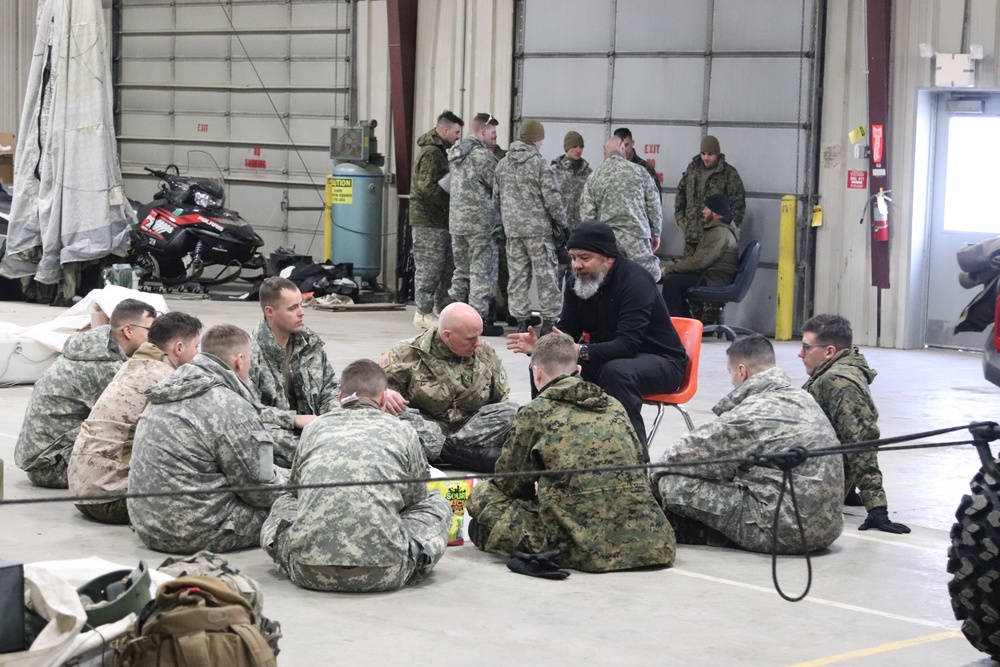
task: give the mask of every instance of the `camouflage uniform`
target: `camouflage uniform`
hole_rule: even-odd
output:
[[[498,282],[498,249],[491,233],[499,218],[493,200],[493,188],[495,171],[498,160],[492,151],[478,138],[468,137],[449,150],[449,165],[452,175],[452,186],[449,223],[455,267],[449,296],[451,300],[469,303],[484,318],[488,316],[490,298]]]
[[[386,373],[389,386],[409,401],[409,407],[399,416],[417,430],[428,460],[438,460],[447,440],[453,446],[469,448],[501,447],[516,414],[517,405],[508,400],[509,387],[506,373],[498,356],[491,346],[484,343],[477,348],[474,357],[464,357],[454,354],[441,339],[436,330],[431,329],[413,338],[402,341],[382,357],[381,364]]]
[[[320,415],[339,407],[339,382],[326,354],[323,342],[319,336],[306,327],[290,336],[285,350],[278,345],[266,320],[262,318],[252,335],[253,355],[250,370],[250,379],[262,404],[261,417],[275,441],[276,458],[292,463],[298,443],[294,424],[296,415]]]
[[[688,289],[697,285],[720,286],[732,284],[738,266],[738,245],[736,231],[731,225],[719,220],[704,222],[704,233],[695,252],[667,266],[662,282],[662,292],[671,316],[691,317],[691,311],[685,296]]]
[[[594,172],[586,159],[575,161],[569,158],[565,154],[552,161],[553,172],[559,184],[560,190],[566,209],[567,224],[571,232],[582,220],[580,213],[580,206],[583,190],[588,177]]]
[[[315,590],[356,592],[392,591],[420,580],[440,560],[446,548],[452,517],[451,505],[439,494],[429,492],[426,484],[417,482],[408,484],[317,489],[305,489],[279,498],[261,532],[261,544],[277,565],[298,586]],[[419,478],[427,477],[428,465],[416,433],[409,426],[381,411],[375,401],[363,397],[353,404],[317,419],[304,430],[300,451],[291,473],[292,484],[313,484],[329,482]]]
[[[674,533],[650,491],[649,483],[641,470],[612,473],[504,478],[475,485],[467,506],[477,525],[469,533],[479,548],[506,555],[515,549],[539,552],[552,548],[561,548],[560,565],[590,572],[602,572],[654,565],[672,565],[675,556]],[[624,465],[633,465],[643,451],[623,407],[597,386],[578,377],[562,376],[543,388],[535,399],[520,409],[495,470],[499,472],[532,471]]]
[[[145,391],[171,376],[174,370],[164,352],[148,341],[142,345],[120,369],[100,396],[83,424],[75,441],[68,465],[68,482],[70,492],[75,495],[125,494],[128,490],[128,474],[136,422],[147,403]],[[94,500],[77,502],[76,506],[84,514],[103,523],[128,524],[128,517],[125,499],[106,502]]]
[[[837,446],[836,436],[827,418],[805,391],[791,387],[786,373],[777,366],[754,375],[732,391],[712,409],[719,418],[690,432],[669,448],[659,462],[666,463],[744,457],[752,453],[782,452],[800,446],[810,450]],[[710,526],[744,549],[760,552],[771,552],[774,516],[783,477],[782,470],[739,463],[710,463],[702,466],[671,469],[652,469],[651,478],[658,486],[665,510]],[[812,457],[793,470],[792,474],[808,552],[828,547],[842,532],[843,466],[839,456]],[[801,539],[790,499],[786,496],[776,530],[778,554],[802,553]]]
[[[442,309],[449,303],[448,293],[454,267],[452,256],[450,236],[448,230],[449,195],[437,182],[448,173],[447,152],[449,144],[433,129],[419,137],[417,143],[420,148],[413,171],[409,204],[409,219],[413,240],[413,256],[415,267],[414,285],[417,309],[425,314]]]
[[[846,444],[878,439],[880,435],[877,412],[869,388],[877,373],[869,367],[865,358],[856,348],[842,350],[818,366],[803,387],[814,397],[831,423],[840,442]],[[875,450],[844,455],[845,481],[844,495],[857,486],[867,511],[877,507],[887,507],[887,500]]]
[[[718,163],[710,170],[706,169],[699,154],[694,157],[681,178],[675,200],[675,220],[684,232],[685,242],[684,257],[689,256],[695,252],[703,232],[702,221],[702,212],[705,200],[708,196],[720,193],[726,195],[729,199],[731,223],[737,231],[743,220],[746,212],[745,189],[738,171],[726,162],[724,153],[718,156]]]
[[[645,268],[656,281],[660,279],[659,259],[653,254],[650,236],[661,236],[662,220],[662,211],[659,193],[642,169],[626,160],[620,152],[612,152],[586,182],[582,195],[580,207],[580,219],[604,221],[614,230],[617,243],[622,253]]]
[[[210,354],[198,354],[191,363],[178,368],[170,378],[147,391],[148,404],[136,427],[129,477],[130,492],[139,493],[260,485],[277,489],[284,481],[284,475],[273,464],[273,440],[260,420],[252,390],[225,363]],[[255,546],[275,495],[274,491],[261,491],[128,499],[128,511],[133,528],[147,548],[166,552],[191,553],[201,550],[223,552]]]
[[[633,150],[632,158],[627,158],[629,162],[642,168],[645,172],[649,174],[653,182],[658,194],[661,193],[661,182],[654,166],[638,155],[638,153]]]
[[[521,141],[513,141],[510,146],[508,154],[497,166],[493,196],[500,214],[507,239],[506,245],[510,278],[508,289],[510,313],[519,321],[527,320],[531,314],[531,304],[528,290],[533,275],[543,319],[556,320],[561,308],[561,294],[558,275],[558,263],[553,236],[554,229],[566,228],[566,212],[556,178],[535,146]]]
[[[62,353],[35,384],[15,447],[15,464],[26,473],[33,484],[50,488],[67,488],[67,467],[71,452],[81,426],[99,397],[127,357],[114,339],[109,324],[91,330],[75,334],[66,341]]]

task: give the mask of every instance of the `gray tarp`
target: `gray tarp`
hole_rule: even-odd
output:
[[[7,253],[0,265],[0,274],[10,278],[33,276],[38,283],[53,284],[61,280],[62,265],[128,253],[129,224],[135,224],[135,216],[123,193],[112,114],[112,86],[101,0],[44,0],[39,4],[36,39],[15,154],[14,194],[7,243]]]

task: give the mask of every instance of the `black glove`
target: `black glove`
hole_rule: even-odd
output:
[[[554,560],[560,553],[559,549],[554,549],[536,554],[517,551],[511,552],[507,565],[508,569],[516,573],[530,576],[557,580],[561,580],[570,576],[570,572],[560,568]]]
[[[872,508],[869,512],[866,520],[857,528],[862,531],[874,528],[884,532],[896,534],[906,534],[911,532],[910,528],[903,524],[890,521],[886,506]]]
[[[572,263],[572,259],[565,244],[561,245],[558,245],[556,249],[556,254],[558,261],[559,265],[568,265]]]

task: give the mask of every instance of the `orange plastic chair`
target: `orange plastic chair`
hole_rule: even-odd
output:
[[[682,384],[676,392],[644,396],[643,400],[644,404],[657,406],[657,413],[646,441],[651,443],[663,416],[664,406],[671,406],[677,409],[682,415],[690,432],[694,427],[690,416],[683,405],[696,395],[699,362],[702,343],[703,323],[698,320],[688,318],[672,317],[671,321],[689,357],[689,361]]]

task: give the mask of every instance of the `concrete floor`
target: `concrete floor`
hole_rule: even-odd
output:
[[[551,582],[508,573],[501,558],[480,552],[470,544],[451,548],[425,583],[396,593],[364,596],[306,592],[278,576],[262,550],[232,553],[229,560],[263,583],[266,614],[283,623],[281,665],[442,663],[473,664],[906,665],[993,665],[966,642],[953,618],[947,593],[946,553],[954,511],[979,463],[971,447],[883,453],[881,457],[892,517],[913,527],[908,536],[856,531],[864,511],[847,507],[845,532],[829,551],[813,559],[813,585],[805,601],[793,604],[780,599],[772,587],[769,556],[705,547],[679,547],[676,566],[667,570],[591,575],[576,572],[567,581]],[[934,350],[904,351],[869,349],[864,351],[879,374],[873,388],[885,436],[996,418],[999,390],[982,379],[979,354]],[[0,507],[0,558],[23,562],[95,556],[130,565],[142,559],[157,566],[165,556],[145,549],[129,529],[91,523],[67,503]],[[411,308],[404,312],[335,313],[310,310],[305,322],[323,337],[336,370],[358,357],[376,358],[398,340],[413,335]],[[63,493],[34,488],[13,464],[13,449],[32,387],[0,388],[0,456],[3,460],[7,499],[53,496]],[[711,406],[729,390],[723,342],[711,340],[703,348],[698,393],[689,406],[696,425],[711,420]],[[171,299],[170,307],[199,316],[206,325],[229,322],[251,330],[260,316],[258,305]],[[501,339],[493,339],[511,377],[514,400],[528,401],[526,360],[505,351]],[[0,319],[28,325],[56,316],[55,308],[4,302]],[[797,557],[779,561],[779,577],[786,590],[796,595],[804,584],[805,562]],[[796,342],[776,344],[780,363],[798,384],[805,380]],[[654,458],[685,428],[679,415],[668,414],[651,447]]]

